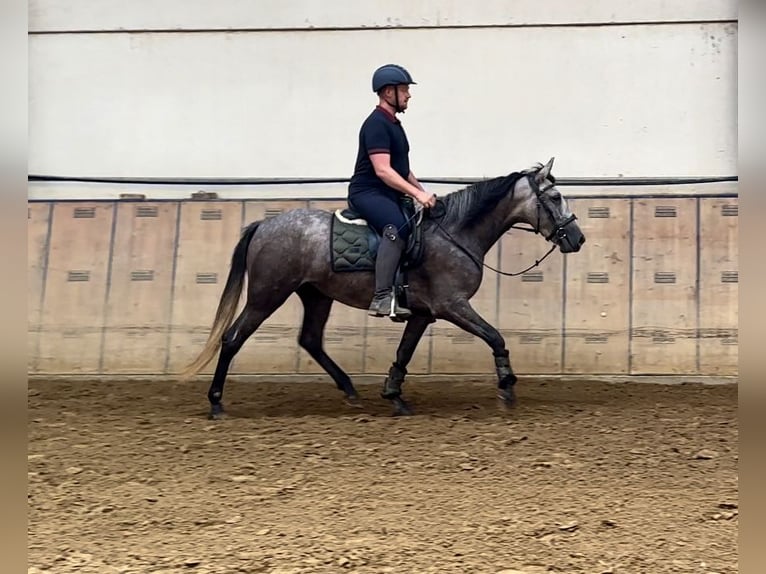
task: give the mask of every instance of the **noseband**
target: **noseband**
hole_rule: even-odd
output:
[[[533,231],[542,235],[540,231],[540,214],[541,208],[545,211],[550,220],[553,224],[553,229],[549,235],[545,237],[546,241],[550,241],[555,237],[560,240],[566,239],[567,235],[565,229],[566,226],[577,219],[575,215],[571,213],[568,217],[562,218],[556,218],[549,206],[542,198],[543,194],[555,186],[555,183],[543,189],[540,188],[535,179],[534,174],[527,175],[528,181],[536,196],[537,200],[537,224]]]

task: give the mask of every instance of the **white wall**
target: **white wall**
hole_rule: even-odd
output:
[[[497,175],[555,156],[558,177],[675,176],[728,175],[737,174],[736,119],[737,24],[735,2],[566,2],[513,2],[497,0],[479,4],[434,1],[373,3],[343,2],[259,2],[230,1],[213,4],[198,2],[37,1],[30,2],[30,35],[29,56],[29,172],[36,174],[139,177],[348,177],[352,172],[358,126],[376,101],[370,89],[370,73],[378,65],[391,60],[407,65],[417,80],[410,109],[403,118],[411,141],[413,169],[418,175],[436,177]],[[138,33],[81,31],[118,29],[207,30],[203,31]],[[216,28],[282,28],[291,30],[212,31]],[[613,22],[625,25],[562,26],[558,24]],[[346,30],[320,30],[327,26],[357,28]],[[400,28],[365,29],[390,23]]]

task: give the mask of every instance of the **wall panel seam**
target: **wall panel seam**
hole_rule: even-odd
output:
[[[425,25],[376,26],[329,26],[305,27],[286,26],[276,27],[247,27],[151,28],[61,29],[51,29],[29,30],[28,35],[33,36],[60,35],[99,35],[122,34],[220,34],[243,33],[310,33],[333,32],[382,32],[418,30],[422,31],[435,30],[462,30],[580,28],[625,27],[679,26],[700,25],[723,25],[738,24],[738,19],[686,19],[682,20],[651,20],[641,21],[631,20],[611,22],[588,21],[590,22],[528,23]]]
[[[695,361],[696,373],[700,373],[701,369],[700,342],[701,282],[701,199],[697,197],[695,202],[696,212],[696,265],[695,288],[695,308],[696,316],[695,318],[696,336]]]
[[[628,346],[627,369],[627,374],[633,374],[633,316],[634,294],[634,213],[634,199],[630,199],[629,208],[629,254],[628,259],[629,263],[628,276]]]
[[[173,251],[172,266],[170,282],[170,298],[168,308],[167,328],[165,349],[166,353],[164,368],[164,373],[169,374],[173,325],[173,310],[174,306],[176,278],[180,233],[181,219],[181,209],[182,205],[179,201],[176,210],[175,235],[174,234]]]
[[[98,372],[104,372],[104,358],[105,344],[109,314],[109,299],[111,292],[111,287],[113,264],[115,236],[118,222],[119,202],[116,201],[111,203],[112,207],[112,216],[109,247],[108,251],[106,281],[104,296],[104,300],[101,331]]]
[[[37,323],[38,333],[36,345],[35,356],[32,358],[33,362],[33,368],[36,373],[39,367],[40,350],[43,336],[43,331],[42,327],[44,312],[44,306],[48,276],[49,260],[54,209],[54,201],[48,204],[48,215],[47,228],[41,264],[43,265],[41,281],[42,280]]]

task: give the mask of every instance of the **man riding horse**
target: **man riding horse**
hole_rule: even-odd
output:
[[[397,269],[411,231],[402,208],[402,195],[411,197],[425,208],[435,206],[436,195],[426,192],[409,167],[409,143],[402,125],[396,114],[406,111],[410,97],[409,85],[416,83],[406,69],[396,64],[387,64],[375,70],[372,79],[372,89],[378,96],[379,102],[361,125],[358,140],[358,150],[354,172],[349,184],[348,197],[349,206],[366,220],[382,236],[376,257],[375,290],[368,312],[371,316],[394,316],[399,319],[407,319],[412,313],[398,303],[394,291],[394,282]]]
[[[356,169],[349,187],[348,207],[378,233],[358,244],[344,271],[366,271],[339,273],[335,267],[335,227],[343,215],[316,208],[295,209],[250,223],[243,231],[231,255],[229,272],[205,346],[180,375],[189,379],[218,355],[208,394],[211,419],[223,417],[223,391],[230,365],[244,343],[295,292],[301,300],[304,310],[298,342],[317,364],[327,372],[350,404],[358,404],[359,396],[350,377],[328,354],[323,346],[323,336],[334,300],[359,310],[367,307],[371,315],[407,321],[380,396],[392,401],[395,416],[413,414],[402,395],[402,388],[415,348],[432,322],[443,320],[484,341],[490,349],[497,377],[497,395],[505,406],[514,404],[517,378],[511,365],[510,353],[503,334],[472,307],[470,300],[481,285],[484,266],[504,275],[519,275],[537,265],[558,247],[562,253],[578,253],[586,239],[552,175],[553,157],[546,163],[479,181],[441,197],[437,210],[435,195],[427,193],[409,168],[409,144],[396,114],[406,110],[412,76],[398,65],[386,65],[374,72],[372,85],[380,100],[360,130]],[[551,246],[547,254],[520,273],[507,273],[485,264],[485,255],[510,229],[518,228],[540,234]],[[429,230],[427,256],[419,257],[418,227],[407,224],[413,201],[430,210],[419,225]],[[407,273],[406,303],[400,305],[396,296],[400,258]],[[245,284],[248,290],[243,308],[238,311]],[[375,291],[371,304],[368,292]],[[360,222],[342,224],[361,226]]]

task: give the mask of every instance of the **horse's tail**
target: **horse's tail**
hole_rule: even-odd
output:
[[[255,221],[247,226],[242,232],[241,237],[233,251],[229,273],[206,344],[200,353],[180,374],[181,380],[187,380],[195,375],[211,361],[220,347],[223,335],[234,319],[245,278],[248,246],[261,221]]]

